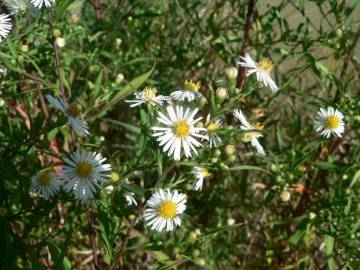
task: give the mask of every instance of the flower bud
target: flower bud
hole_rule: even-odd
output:
[[[187,183],[185,186],[185,189],[188,190],[188,191],[193,189],[193,186],[191,184]]]
[[[117,74],[116,81],[117,84],[120,84],[124,79],[124,75],[122,73],[118,73],[120,74]]]
[[[290,200],[291,196],[290,192],[286,190],[284,190],[280,195],[281,200],[284,202],[286,202]]]
[[[236,149],[235,145],[226,145],[225,147],[225,151],[226,155],[230,156],[235,153]]]
[[[198,249],[194,249],[192,253],[193,257],[198,257],[200,255],[200,251]]]
[[[216,158],[221,156],[221,150],[217,149],[216,148],[213,152],[212,156]]]
[[[114,182],[118,181],[119,179],[119,174],[116,172],[112,172],[111,176],[111,180]]]
[[[225,69],[225,72],[227,79],[231,81],[236,80],[237,76],[238,76],[238,72],[237,68],[233,67],[229,67]]]
[[[21,51],[24,53],[26,53],[30,50],[28,45],[27,44],[23,44],[22,46],[21,44]]]
[[[232,218],[228,218],[227,221],[227,225],[230,226],[234,225],[236,221],[234,221],[236,220]]]
[[[57,37],[55,40],[56,44],[59,48],[63,48],[65,45],[65,39],[60,37]]]
[[[207,103],[207,99],[205,97],[201,97],[198,103],[200,108],[201,108]]]
[[[232,155],[228,156],[228,157],[227,161],[231,163],[235,161],[236,160],[236,156],[235,155]]]
[[[191,232],[189,236],[190,239],[194,241],[197,239],[197,234],[195,232]]]
[[[202,258],[195,258],[194,263],[200,266],[204,266],[206,263],[206,261]]]
[[[120,38],[116,38],[115,42],[117,47],[118,47],[122,44],[122,40]]]
[[[129,221],[130,220],[133,220],[137,217],[135,215],[131,214],[128,216]]]
[[[58,38],[59,36],[60,38],[62,34],[60,30],[58,29],[54,29],[53,32],[53,37]]]
[[[216,91],[216,95],[217,99],[220,103],[224,101],[226,99],[227,95],[227,89],[223,87],[219,87]]]

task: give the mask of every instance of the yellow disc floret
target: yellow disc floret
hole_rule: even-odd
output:
[[[69,107],[67,110],[67,114],[72,117],[76,118],[80,116],[81,112],[81,107],[79,105],[75,104],[74,104],[70,106]]]
[[[91,175],[93,167],[90,163],[86,162],[81,162],[76,165],[75,170],[76,174],[80,177],[87,177]]]
[[[258,68],[264,72],[265,72],[269,73],[272,69],[274,65],[273,64],[269,58],[265,58],[261,60],[258,65]]]
[[[206,168],[201,168],[201,173],[204,177],[208,177],[212,175]]]
[[[201,87],[200,82],[198,82],[196,83],[191,80],[189,81],[186,80],[184,84],[184,87],[186,90],[199,91],[200,87]]]
[[[181,121],[177,121],[174,126],[174,129],[176,137],[183,138],[187,137],[189,134],[190,130],[190,126],[186,120],[179,120]]]
[[[243,135],[243,141],[247,142],[250,141],[251,141],[252,137],[257,135],[258,134],[260,133],[258,132],[248,132]],[[261,123],[257,122],[251,127],[256,130],[261,131],[264,127]]]
[[[331,115],[330,117],[329,115],[326,121],[327,125],[329,129],[335,129],[339,127],[340,123],[340,118],[336,115]]]
[[[169,200],[166,200],[162,202],[159,208],[160,216],[164,218],[169,219],[174,218],[176,215],[176,208],[177,208],[176,204]]]
[[[207,127],[208,134],[209,133],[214,133],[219,127],[219,125],[218,124],[214,122],[215,123],[210,123]]]
[[[40,185],[46,186],[50,184],[49,183],[51,182],[51,176],[47,173],[42,173],[38,176],[37,181]]]
[[[143,95],[146,100],[152,100],[156,97],[157,89],[152,87],[145,87],[145,89],[143,91]]]

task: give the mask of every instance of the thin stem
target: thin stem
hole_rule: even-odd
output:
[[[242,56],[245,52],[250,41],[250,36],[252,28],[253,19],[254,13],[254,9],[256,1],[257,0],[249,0],[248,7],[248,9],[246,21],[244,33],[244,37],[241,52]],[[237,80],[237,87],[241,88],[244,85],[246,77],[246,68],[244,68],[239,70]]]
[[[53,42],[53,46],[55,54],[55,62],[56,66],[55,67],[58,79],[59,79],[61,96],[67,104],[67,99],[66,97],[64,84],[64,80],[61,68],[61,63],[60,48],[57,46],[56,41],[55,39]],[[48,14],[49,21],[52,27],[54,21],[52,12],[50,10]]]
[[[91,242],[93,257],[94,266],[96,270],[100,269],[99,266],[97,250],[96,243],[96,236],[95,221],[92,209],[89,207],[88,207],[86,212],[90,230]]]

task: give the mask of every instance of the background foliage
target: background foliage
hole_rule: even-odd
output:
[[[0,64],[8,70],[1,83],[0,106],[0,255],[2,269],[90,269],[94,268],[86,209],[64,192],[52,200],[46,201],[29,192],[30,177],[74,148],[68,127],[64,126],[65,120],[47,107],[44,98],[45,93],[59,94],[60,87],[55,60],[52,31],[59,28],[67,44],[61,51],[60,72],[67,95],[81,104],[91,128],[91,135],[87,141],[78,140],[77,145],[100,152],[109,159],[120,180],[113,182],[113,193],[101,192],[99,203],[93,207],[100,269],[311,269],[359,269],[360,238],[359,209],[359,126],[360,122],[359,81],[359,1],[256,1],[248,49],[255,58],[269,56],[276,65],[274,75],[281,90],[274,96],[266,89],[244,89],[245,94],[234,104],[264,123],[266,132],[263,143],[268,154],[265,158],[257,157],[245,144],[238,142],[236,134],[224,130],[224,145],[217,150],[204,150],[196,160],[175,164],[168,158],[164,158],[150,135],[151,113],[129,108],[123,98],[146,84],[156,86],[160,94],[168,94],[189,78],[201,80],[208,107],[213,92],[219,86],[225,86],[224,69],[238,61],[243,47],[248,1],[110,1],[63,0],[48,10],[22,12],[13,18],[15,28],[7,39],[0,44]],[[142,212],[127,205],[123,197],[125,190],[134,191],[138,201],[145,201],[159,178],[188,193],[189,201],[183,226],[174,233],[153,233],[136,217]],[[328,105],[339,108],[345,115],[346,131],[343,138],[329,140],[321,139],[314,129],[314,117],[318,108]],[[200,160],[214,173],[202,192],[187,191],[193,163]],[[236,161],[229,160],[223,147],[230,143],[237,143]],[[283,201],[280,196],[285,189],[291,193],[290,201]],[[30,47],[26,53],[20,47],[25,44]],[[130,186],[122,182],[125,177],[131,181]]]

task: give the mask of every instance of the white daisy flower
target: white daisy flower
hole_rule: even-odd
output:
[[[245,130],[258,130],[245,133],[243,136],[243,141],[247,142],[251,142],[251,145],[256,148],[257,152],[261,155],[266,155],[266,154],[263,148],[257,139],[263,136],[260,132],[263,128],[263,126],[259,123],[258,122],[253,125],[249,123],[244,115],[240,109],[234,111],[234,115],[241,123],[240,129]]]
[[[175,160],[180,160],[181,150],[183,148],[186,157],[192,157],[192,151],[197,155],[197,151],[195,147],[199,147],[203,145],[194,138],[195,137],[207,139],[206,137],[198,133],[207,130],[203,128],[196,128],[194,125],[202,119],[202,116],[194,120],[195,116],[199,109],[190,110],[189,108],[185,109],[181,106],[167,106],[167,116],[160,112],[159,111],[157,120],[165,126],[159,127],[153,127],[154,132],[153,136],[157,138],[160,146],[163,146],[163,151],[169,155],[167,156],[173,155]]]
[[[30,0],[32,5],[37,8],[41,9],[43,6],[47,7],[51,7],[51,5],[55,3],[55,0]]]
[[[217,130],[221,127],[222,123],[222,120],[219,119],[211,120],[211,116],[212,115],[208,114],[206,119],[206,123],[205,124],[207,133],[205,136],[206,138],[209,142],[209,146],[210,148],[219,146],[217,145],[222,142],[221,138],[216,134]]]
[[[144,217],[146,221],[148,226],[153,230],[161,231],[166,228],[167,231],[172,231],[177,226],[181,226],[181,220],[179,216],[185,211],[186,207],[186,195],[179,193],[176,191],[171,192],[169,189],[164,190],[160,189],[152,194],[152,195],[146,204],[146,208],[144,212]]]
[[[201,191],[203,186],[203,181],[205,177],[207,177],[211,176],[211,174],[206,168],[202,167],[194,167],[192,170],[192,172],[195,176],[197,180],[194,184],[193,188],[197,191]]]
[[[191,80],[189,81],[186,80],[184,84],[184,89],[178,90],[171,93],[170,96],[172,98],[175,100],[180,101],[184,101],[186,100],[190,102],[201,98],[202,96],[203,95],[199,92],[200,86],[201,88],[200,82],[198,82],[196,83]]]
[[[126,100],[126,102],[131,103],[130,107],[134,107],[139,106],[146,103],[154,106],[157,105],[162,105],[164,101],[169,101],[171,97],[161,95],[157,96],[156,95],[157,91],[156,88],[149,87],[145,87],[143,91],[139,93],[135,93],[135,99],[133,100]]]
[[[343,114],[339,111],[338,110],[331,107],[329,107],[326,109],[320,108],[320,110],[318,113],[316,117],[316,123],[317,127],[316,131],[320,132],[321,135],[327,138],[328,138],[332,135],[339,136],[337,137],[342,137],[342,133],[344,133],[345,127],[345,125],[343,119]]]
[[[44,172],[40,173],[40,172],[31,177],[31,187],[36,193],[40,195],[46,199],[48,199],[54,196],[59,190],[61,186],[61,181],[59,177],[54,174],[56,173],[50,172]]]
[[[12,25],[10,16],[7,14],[0,14],[0,42],[7,37],[12,28]]]
[[[88,130],[88,125],[86,121],[81,119],[80,118],[81,112],[81,108],[76,104],[75,104],[68,106],[65,102],[63,98],[54,98],[54,97],[50,95],[46,95],[46,99],[57,109],[64,113],[68,118],[68,122],[71,127],[78,133],[83,136],[86,136],[90,134]]]
[[[275,93],[279,90],[278,86],[275,83],[270,76],[270,73],[273,67],[273,63],[268,59],[270,58],[265,58],[263,59],[258,63],[253,60],[250,55],[246,53],[244,57],[240,58],[245,62],[237,62],[240,66],[248,68],[247,76],[249,76],[254,73],[256,74],[257,80],[258,82],[263,83],[266,87],[269,86],[273,93]]]
[[[66,182],[64,188],[67,192],[73,191],[76,198],[84,202],[91,201],[98,188],[100,188],[103,183],[109,181],[111,169],[111,164],[102,164],[107,160],[101,154],[94,152],[88,152],[78,150],[70,155],[70,159],[64,157],[64,161],[67,165],[63,165],[62,174],[64,175]]]

